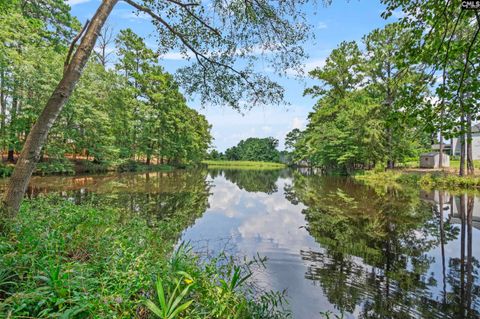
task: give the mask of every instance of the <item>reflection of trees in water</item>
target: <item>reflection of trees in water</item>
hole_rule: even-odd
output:
[[[455,258],[449,256],[449,274],[444,277],[431,271],[431,266],[437,261],[427,252],[439,246],[445,255],[444,245],[458,237],[458,230],[449,220],[443,221],[443,210],[432,210],[432,206],[420,200],[418,191],[385,189],[378,191],[347,179],[329,178],[314,176],[308,177],[297,175],[292,185],[285,187],[286,197],[294,203],[300,201],[309,207],[303,211],[308,222],[308,231],[324,249],[320,252],[312,251],[301,251],[302,258],[310,263],[305,278],[320,282],[326,296],[340,311],[352,313],[356,308],[360,318],[407,318],[419,316],[425,318],[475,318],[479,315],[478,308],[479,286],[475,284],[479,263],[471,256],[472,232],[461,230],[461,234],[465,234],[467,244],[459,250],[468,252],[457,265],[463,265],[457,272],[453,264]],[[439,277],[449,282],[451,292],[446,292],[446,285],[437,281]],[[443,289],[446,293],[438,297],[436,292]],[[468,212],[464,223],[468,226]],[[463,282],[455,282],[460,278],[465,278]]]
[[[123,209],[136,214],[142,215],[151,227],[161,227],[165,232],[169,232],[171,236],[177,237],[183,229],[193,224],[196,219],[202,216],[208,207],[208,201],[210,186],[206,179],[207,174],[206,170],[187,170],[189,171],[159,172],[136,174],[120,174],[112,175],[79,177],[88,181],[87,185],[83,184],[76,188],[72,178],[67,179],[62,178],[57,184],[53,183],[53,189],[49,189],[42,184],[32,185],[29,190],[31,197],[57,190],[56,186],[61,187],[61,183],[67,184],[67,190],[60,193],[64,196],[70,198],[77,204],[88,203]],[[161,221],[167,221],[167,223],[158,223]]]
[[[478,318],[480,314],[478,310],[480,307],[480,289],[478,271],[480,268],[479,260],[473,256],[473,220],[474,200],[473,196],[463,194],[459,196],[459,204],[460,231],[459,235],[460,239],[459,256],[450,257],[448,263],[448,271],[445,279],[452,288],[450,292],[444,291],[444,300],[452,303],[450,311],[456,314],[458,318]]]
[[[228,180],[237,185],[241,189],[250,192],[263,192],[269,194],[277,192],[278,188],[276,184],[277,180],[281,177],[285,177],[286,171],[284,170],[233,170],[228,169],[222,170],[214,169],[210,169],[209,173],[212,178],[222,175]]]

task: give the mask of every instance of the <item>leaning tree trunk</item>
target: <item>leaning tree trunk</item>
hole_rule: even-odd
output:
[[[95,44],[102,27],[118,0],[103,0],[96,13],[87,27],[79,45],[69,62],[70,51],[66,61],[63,77],[49,99],[44,109],[31,130],[27,138],[3,197],[2,217],[7,218],[14,217],[17,213],[32,174],[40,157],[40,153],[48,135],[50,129],[54,123],[60,112],[72,93],[81,75]],[[75,39],[70,49],[74,48]]]

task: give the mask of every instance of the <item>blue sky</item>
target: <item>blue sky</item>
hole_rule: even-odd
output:
[[[242,139],[250,137],[262,137],[273,136],[279,140],[282,150],[285,134],[294,128],[303,128],[306,124],[306,119],[315,102],[311,97],[302,97],[304,88],[312,85],[316,82],[307,78],[301,80],[295,77],[278,79],[280,83],[285,87],[288,106],[272,106],[258,107],[242,113],[220,106],[212,106],[202,107],[193,96],[189,105],[205,115],[212,126],[213,146],[221,151],[236,144]],[[319,5],[315,12],[308,15],[310,24],[314,26],[315,40],[304,46],[310,58],[304,62],[306,71],[322,65],[329,54],[340,42],[345,41],[359,40],[373,29],[381,27],[392,20],[388,21],[383,20],[380,15],[384,8],[379,0],[334,0],[332,5],[326,7]],[[126,3],[120,2],[115,8],[110,17],[108,23],[113,28],[115,32],[128,27],[144,38],[148,46],[155,48],[155,31],[149,19],[142,15],[135,15],[130,7]],[[72,13],[82,22],[92,17],[101,0],[66,0],[72,6]],[[167,71],[174,73],[176,69],[186,63],[174,51],[162,58],[161,63]]]

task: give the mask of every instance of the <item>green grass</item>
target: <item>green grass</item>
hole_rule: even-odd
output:
[[[409,168],[419,168],[419,160],[409,160],[404,163],[399,165],[400,167]],[[459,169],[460,165],[460,161],[458,160],[452,160],[451,158],[450,163],[450,168],[455,169]],[[474,165],[475,167],[480,169],[480,160],[474,160]]]
[[[380,172],[368,171],[363,174],[356,175],[354,178],[372,186],[377,186],[381,185],[389,187],[390,186],[399,186],[403,185],[418,186],[425,189],[441,189],[453,191],[462,190],[473,190],[477,191],[480,190],[480,177],[476,176],[465,176],[461,177],[456,175],[442,172],[427,173],[413,172],[405,172],[396,170],[394,171]]]
[[[450,163],[450,168],[454,168],[459,169],[460,165],[460,161],[458,160],[451,160]],[[474,160],[474,166],[476,169],[480,169],[480,160]]]
[[[285,168],[285,164],[279,163],[270,162],[252,161],[222,161],[210,160],[201,161],[202,163],[214,168],[220,168],[243,169],[278,169]]]
[[[6,318],[128,318],[226,318],[284,318],[287,314],[276,306],[284,300],[281,293],[262,294],[252,298],[254,288],[248,283],[238,281],[250,274],[251,263],[238,265],[223,255],[204,263],[184,244],[174,250],[174,246],[182,230],[193,222],[195,217],[179,214],[174,218],[159,221],[154,228],[137,214],[128,213],[115,208],[89,204],[79,205],[58,197],[26,201],[15,221],[10,222],[7,233],[0,236],[0,314],[4,314]]]

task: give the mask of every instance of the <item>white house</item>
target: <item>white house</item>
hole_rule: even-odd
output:
[[[477,124],[472,126],[472,155],[474,160],[480,160],[480,123]],[[451,155],[458,156],[460,156],[460,146],[459,139],[454,137],[451,141]]]

